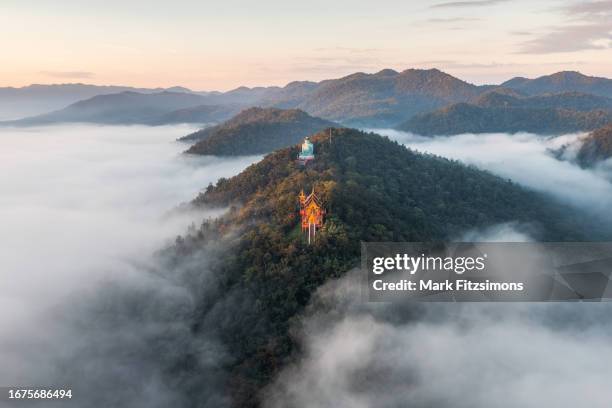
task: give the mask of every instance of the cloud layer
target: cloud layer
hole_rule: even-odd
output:
[[[40,73],[46,76],[54,78],[75,79],[79,79],[92,78],[96,75],[92,72],[86,71],[40,71]]]
[[[471,1],[459,1],[439,3],[432,5],[431,8],[466,8],[477,7],[490,6],[502,3],[509,0],[473,0]]]
[[[215,377],[218,363],[224,358],[222,348],[211,336],[193,337],[192,326],[196,295],[201,295],[204,287],[214,290],[214,285],[204,283],[210,278],[206,272],[210,250],[203,249],[178,268],[166,267],[164,258],[154,253],[185,231],[189,225],[217,212],[176,211],[177,205],[193,198],[200,189],[219,178],[235,174],[258,158],[250,157],[223,160],[210,157],[184,157],[179,153],[186,147],[173,140],[194,130],[184,126],[162,127],[102,127],[76,125],[42,128],[14,129],[2,128],[0,135],[0,188],[3,192],[0,207],[1,308],[0,352],[3,368],[0,372],[0,384],[8,386],[69,386],[75,389],[80,407],[122,406],[153,407],[181,406],[184,396],[176,391],[168,378],[169,371],[187,354],[198,356],[199,372]],[[222,406],[215,392],[209,392],[211,405]]]
[[[565,18],[564,24],[547,28],[543,33],[539,34],[534,38],[523,43],[520,51],[529,54],[541,54],[579,51],[597,49],[607,49],[612,47],[612,1],[604,0],[603,1],[575,2],[562,7],[558,9]]]
[[[189,132],[187,127],[99,127],[75,126],[2,130],[0,160],[2,199],[0,203],[0,257],[2,261],[0,351],[0,384],[18,386],[53,385],[73,387],[79,394],[79,407],[180,407],[187,406],[224,407],[230,403],[224,389],[224,364],[232,361],[213,330],[239,303],[231,294],[219,300],[196,331],[192,324],[201,299],[215,299],[216,278],[207,272],[219,248],[206,247],[177,263],[157,251],[193,222],[211,214],[172,212],[177,203],[187,201],[210,182],[237,172],[258,158],[223,159],[182,157],[174,138]],[[269,407],[397,407],[409,402],[416,407],[572,407],[584,405],[587,394],[589,406],[606,407],[612,403],[606,381],[612,374],[608,362],[612,357],[610,307],[604,304],[486,305],[361,304],[359,275],[351,273],[320,288],[301,321],[294,322],[294,331],[305,352],[264,392]],[[467,161],[596,214],[607,210],[612,196],[609,183],[598,173],[555,160],[547,150],[578,135],[554,142],[534,135],[464,135],[448,138],[421,138],[407,133],[385,132],[413,148]],[[466,231],[464,239],[529,241],[523,225],[505,224],[478,231]]]
[[[607,317],[612,310],[610,304],[477,304],[361,303],[361,277],[359,271],[354,271],[339,280],[331,281],[319,289],[303,319],[295,324],[294,332],[305,352],[282,372],[266,392],[267,408],[291,406],[304,408],[341,407],[395,407],[484,408],[493,406],[502,408],[551,406],[569,408],[585,405],[604,408],[612,403],[606,380],[612,373],[608,362],[612,355],[612,325]],[[478,240],[502,241],[528,238],[506,225],[481,232]]]

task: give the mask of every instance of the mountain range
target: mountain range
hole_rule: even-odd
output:
[[[23,87],[0,87],[0,120],[13,120],[45,113],[61,109],[73,103],[100,95],[114,94],[128,91],[148,94],[166,91],[171,92],[193,92],[185,87],[157,88],[138,88],[126,86],[104,86],[75,83],[70,84],[55,84],[49,85],[35,84]]]
[[[515,77],[501,84],[501,86],[524,92],[530,95],[535,95],[547,93],[574,92],[580,92],[612,98],[612,80],[600,77],[588,76],[575,71],[563,71],[554,74],[540,77],[533,79],[529,79],[522,77]]]
[[[388,68],[374,74],[357,73],[338,79],[323,81],[317,84],[301,84],[302,90],[301,97],[296,97],[294,92],[288,96],[284,89],[277,92],[268,99],[269,104],[301,109],[313,115],[355,126],[381,127],[394,125],[415,114],[431,110],[455,102],[468,100],[478,94],[480,88],[435,69],[427,70],[408,69],[400,73]]]
[[[326,128],[337,126],[335,123],[308,115],[303,111],[295,109],[259,108],[248,108],[229,120],[219,125],[203,129],[178,140],[185,141],[197,141],[186,153],[205,155],[252,155],[269,153],[274,150],[299,143],[305,137]]]
[[[557,134],[596,129],[612,121],[612,99],[593,95],[574,92],[525,97],[507,90],[492,90],[467,103],[454,104],[432,112],[417,115],[400,125],[398,129],[428,136],[437,135],[449,135],[465,133],[506,132],[511,133],[523,131],[544,134]]]
[[[363,127],[393,127],[408,128],[407,122],[418,116],[421,124],[418,128],[429,135],[440,129],[446,133],[461,133],[468,127],[460,121],[470,119],[470,115],[484,115],[483,124],[470,127],[475,131],[488,131],[491,127],[486,121],[500,121],[499,131],[515,131],[517,127],[511,125],[516,121],[521,123],[520,130],[543,128],[547,134],[572,129],[594,129],[605,114],[596,112],[610,109],[612,94],[612,79],[592,77],[575,72],[562,72],[533,79],[516,77],[499,85],[473,85],[436,69],[409,69],[399,72],[387,68],[375,73],[356,73],[340,78],[317,82],[305,81],[294,81],[283,87],[242,87],[226,92],[193,92],[185,88],[177,88],[172,91],[142,90],[123,90],[114,97],[110,95],[97,95],[51,113],[27,118],[10,124],[33,124],[72,121],[102,123],[137,123],[152,124],[175,123],[182,121],[194,123],[219,122],[228,118],[242,109],[255,106],[302,110],[310,115],[352,126]],[[79,85],[59,85],[39,90],[53,94],[56,101],[63,88],[66,92],[66,98],[75,98],[77,94],[109,93],[120,88]],[[0,90],[0,113],[10,102],[35,91],[27,88],[5,90],[15,96],[2,99]],[[456,128],[452,128],[452,122],[442,127],[437,122],[456,118],[460,119]],[[540,114],[544,115],[544,124],[539,127],[529,124]],[[122,109],[113,109],[111,105],[116,103]],[[433,112],[434,117],[420,117]],[[507,112],[509,106],[518,110]]]

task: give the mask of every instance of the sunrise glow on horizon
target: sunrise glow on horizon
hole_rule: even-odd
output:
[[[218,2],[188,0],[173,2],[155,0],[124,2],[116,0],[82,2],[70,0],[59,3],[50,0],[30,1],[7,0],[3,5],[0,28],[3,56],[0,66],[0,86],[24,86],[34,83],[82,83],[147,87],[185,86],[195,90],[226,90],[241,86],[282,86],[294,80],[320,80],[339,77],[355,72],[376,72],[382,69],[437,68],[472,83],[499,83],[515,76],[535,77],[563,70],[574,70],[597,76],[612,76],[612,2],[516,1],[493,0],[408,2],[385,0],[374,3],[363,1],[337,1],[332,4],[319,0],[299,3],[275,0],[261,3],[233,0]]]

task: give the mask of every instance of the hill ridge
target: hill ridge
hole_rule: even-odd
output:
[[[493,90],[480,95],[469,103],[464,102],[450,105],[435,111],[418,115],[399,125],[398,129],[428,136],[435,135],[450,135],[464,133],[506,132],[513,133],[522,131],[545,134],[557,134],[596,129],[612,121],[612,99],[578,92],[567,92],[556,94],[548,94],[524,97],[515,95],[510,91]]]
[[[185,152],[190,154],[211,155],[249,155],[262,154],[297,143],[310,134],[329,127],[336,126],[335,123],[314,117],[299,109],[286,109],[253,107],[242,111],[232,118],[222,124],[203,129],[178,140],[185,141],[197,141]]]

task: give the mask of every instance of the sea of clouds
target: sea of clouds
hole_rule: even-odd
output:
[[[294,324],[295,338],[303,351],[265,391],[265,407],[272,408],[291,406],[306,408],[340,407],[363,408],[427,407],[450,408],[533,408],[550,407],[571,408],[586,406],[603,408],[612,405],[612,397],[607,380],[612,374],[609,362],[612,358],[612,306],[608,303],[494,303],[363,303],[359,301],[363,285],[360,271],[354,270],[338,280],[330,281],[319,289],[301,320]],[[532,240],[512,224],[503,224],[480,231],[469,231],[465,237],[478,241],[519,242]]]
[[[206,267],[215,255],[203,248],[169,270],[157,252],[190,225],[219,212],[175,211],[178,204],[188,201],[211,182],[237,173],[260,157],[233,158],[189,157],[179,154],[187,147],[173,140],[193,130],[184,126],[161,127],[74,125],[0,130],[0,312],[0,386],[62,386],[75,388],[79,407],[227,407],[232,396],[226,391],[224,365],[232,359],[214,333],[215,316],[195,334],[193,327],[197,304],[216,286]],[[266,407],[503,407],[610,407],[612,400],[607,381],[612,375],[609,363],[612,357],[612,308],[605,304],[482,304],[361,304],[359,274],[354,271],[321,287],[302,318],[293,323],[293,332],[304,350],[264,392]],[[544,193],[608,223],[612,192],[605,167],[587,171],[567,160],[558,161],[550,151],[580,136],[551,139],[529,134],[499,134],[428,138],[386,130],[380,132],[414,149],[461,160]],[[478,241],[530,241],[529,228],[512,222],[480,230],[466,231],[462,239]],[[218,316],[231,311],[233,299],[229,296],[213,309]]]
[[[187,157],[180,153],[188,147],[174,140],[194,130],[186,126],[157,127],[68,125],[32,128],[4,128],[0,130],[0,284],[0,386],[42,386],[57,385],[75,387],[91,398],[78,401],[79,406],[169,406],[180,399],[170,388],[161,371],[172,364],[172,351],[194,347],[219,355],[216,346],[200,339],[196,345],[190,335],[194,294],[183,281],[160,273],[155,253],[191,225],[219,211],[176,210],[178,206],[193,199],[199,191],[219,178],[233,175],[261,157],[225,159],[210,157]],[[204,279],[207,258],[202,256],[195,260],[202,272],[200,281],[189,281],[195,286]]]

